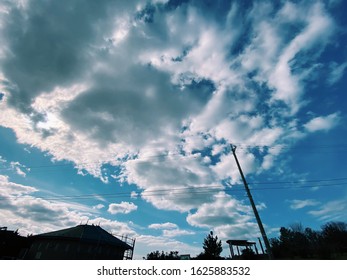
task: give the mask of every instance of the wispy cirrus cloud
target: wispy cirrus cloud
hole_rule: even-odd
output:
[[[345,62],[341,64],[335,63],[337,62],[332,62],[330,65],[330,74],[327,80],[327,81],[329,85],[333,85],[342,79],[343,76],[347,67],[347,62]]]
[[[301,200],[295,199],[290,201],[290,208],[296,210],[311,206],[315,206],[321,204],[317,201],[312,199]]]
[[[173,223],[167,222],[168,223],[164,223],[158,224],[159,223],[151,224],[149,225],[148,228],[153,229],[175,229],[179,227],[177,225]]]
[[[316,210],[312,210],[308,212],[311,215],[319,219],[319,220],[327,222],[328,221],[343,221],[347,218],[346,217],[347,204],[345,199],[340,199],[342,200],[337,200],[329,201],[323,204]]]

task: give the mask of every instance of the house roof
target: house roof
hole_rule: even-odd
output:
[[[99,226],[93,225],[79,225],[74,227],[73,227],[56,231],[45,233],[33,236],[34,239],[43,238],[66,239],[70,239],[78,240],[81,242],[88,242],[93,243],[106,244],[124,248],[125,249],[131,249],[132,247],[106,231]]]

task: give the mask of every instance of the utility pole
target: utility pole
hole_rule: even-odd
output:
[[[237,157],[236,154],[236,146],[235,146],[231,144],[231,149],[237,165],[245,187],[246,191],[248,197],[254,213],[257,222],[262,236],[265,244],[266,249],[269,259],[273,259],[272,253],[271,249],[270,244],[265,231],[259,215],[255,204],[250,191],[246,180],[243,173]]]

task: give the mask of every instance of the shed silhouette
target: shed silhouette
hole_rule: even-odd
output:
[[[231,254],[231,258],[234,259],[242,255],[241,254],[239,247],[243,247],[247,249],[252,250],[253,245],[254,247],[255,252],[258,256],[258,250],[255,242],[250,242],[246,240],[229,240],[225,241],[229,244],[229,246]],[[235,253],[234,248],[235,247],[236,247],[237,253]]]

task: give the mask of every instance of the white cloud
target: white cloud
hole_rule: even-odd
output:
[[[8,161],[5,159],[4,159],[1,155],[0,158],[0,163],[4,164]]]
[[[279,100],[283,101],[290,106],[292,113],[296,113],[301,106],[300,97],[303,92],[303,86],[300,75],[292,75],[292,64],[296,62],[294,58],[301,52],[309,50],[318,43],[323,44],[327,44],[333,31],[334,25],[330,17],[326,16],[322,3],[317,3],[307,11],[306,20],[306,27],[297,36],[296,35],[284,49],[273,72],[269,75],[269,85],[275,88],[274,100]]]
[[[0,175],[0,179],[1,191],[2,195],[3,195],[9,198],[11,196],[18,196],[33,193],[39,190],[36,189],[36,188],[19,184],[14,183],[9,181],[9,177],[8,176]]]
[[[93,205],[93,209],[99,209],[99,210],[105,207],[106,206],[102,204],[98,204],[94,206]]]
[[[182,242],[173,239],[169,237],[158,236],[144,235],[139,235],[136,239],[135,259],[141,259],[149,253],[153,251],[165,251],[163,252],[177,251],[181,254],[190,254],[191,256],[195,256],[199,254],[202,250],[200,244],[197,246],[188,245]]]
[[[308,213],[322,221],[341,221],[346,220],[347,216],[346,214],[347,212],[347,206],[346,199],[342,199],[340,200],[336,200],[327,202],[321,205],[318,210],[312,210],[308,212]]]
[[[241,182],[241,177],[233,155],[229,153],[229,154],[220,156],[220,161],[216,163],[213,167],[211,167],[214,172],[221,178],[227,178],[231,177],[230,184],[235,184]],[[256,166],[254,154],[249,153],[247,149],[240,149],[236,151],[237,157],[241,165],[245,176],[255,171]]]
[[[130,195],[130,196],[132,199],[136,199],[138,197],[138,193],[134,191],[132,191]]]
[[[333,85],[337,83],[340,79],[341,80],[347,67],[347,60],[345,63],[339,64],[335,62],[332,62],[330,65],[330,74],[328,77],[327,81],[329,85]]]
[[[182,253],[198,254],[201,249],[198,247],[191,246],[171,238],[181,234],[192,234],[189,232],[176,230],[176,235],[168,233],[167,236],[157,237],[159,236],[141,235],[134,231],[132,223],[125,223],[96,216],[97,212],[91,211],[90,207],[82,204],[70,202],[49,201],[43,198],[37,198],[34,195],[38,188],[23,185],[11,182],[7,176],[0,175],[0,220],[10,229],[19,229],[19,233],[24,236],[28,234],[38,234],[75,226],[79,224],[84,223],[99,225],[104,229],[118,237],[123,236],[127,236],[131,238],[136,238],[136,242],[134,256],[135,259],[141,259],[148,253],[152,251],[159,250],[169,251],[176,250]],[[100,204],[95,207],[101,209],[103,205]]]
[[[148,228],[153,229],[177,229],[178,227],[177,225],[173,223],[167,222],[168,223],[157,224],[159,223],[149,225]]]
[[[5,117],[0,120],[1,125],[15,129],[19,142],[30,144],[50,153],[57,160],[68,159],[80,168],[108,182],[100,170],[103,163],[120,164],[115,159],[125,157],[136,150],[160,145],[170,150],[173,145],[179,145],[178,133],[183,123],[188,123],[188,133],[180,134],[184,141],[184,150],[188,152],[213,145],[214,138],[242,143],[252,135],[251,145],[264,136],[273,135],[269,142],[273,143],[281,137],[280,127],[274,126],[266,127],[262,116],[249,118],[248,114],[254,112],[259,101],[257,94],[249,85],[247,74],[255,70],[259,70],[255,80],[261,82],[276,74],[273,69],[289,69],[288,61],[296,54],[326,40],[333,23],[326,14],[322,5],[305,5],[309,18],[304,17],[307,13],[297,5],[286,3],[273,20],[269,15],[273,8],[270,4],[256,5],[247,18],[250,24],[252,34],[257,35],[239,56],[229,56],[230,48],[239,43],[243,28],[233,28],[234,32],[229,32],[231,26],[237,26],[240,6],[236,4],[232,5],[224,24],[202,16],[199,5],[183,5],[168,13],[155,12],[155,21],[150,25],[140,20],[133,20],[132,9],[139,11],[145,6],[132,3],[108,6],[100,5],[92,18],[87,19],[82,15],[82,22],[86,21],[85,32],[76,38],[70,38],[62,54],[60,48],[38,50],[30,49],[33,60],[37,55],[49,58],[56,54],[65,57],[75,52],[76,44],[81,47],[80,54],[89,53],[72,62],[65,67],[77,70],[74,78],[70,72],[60,76],[57,68],[48,69],[53,78],[47,79],[42,76],[37,86],[30,83],[32,73],[27,72],[18,87],[25,86],[34,88],[29,92],[16,93],[11,87],[6,89],[6,99],[0,105]],[[292,10],[299,16],[296,20],[303,25],[302,32],[289,40],[280,31],[296,21],[291,15]],[[7,38],[8,46],[14,46],[13,51],[19,53],[15,62],[24,67],[23,51],[11,36]],[[19,72],[6,68],[4,75],[11,82],[18,82]],[[28,25],[28,35],[33,40],[46,40],[41,34],[36,34],[33,25]],[[98,24],[100,35],[90,29],[99,14],[105,15]],[[113,38],[119,32],[126,35],[110,44],[105,38]],[[55,16],[62,18],[66,15],[66,9],[60,6]],[[278,98],[283,87],[271,81],[269,85],[276,88]],[[21,12],[26,13],[30,22],[34,8],[29,5],[28,9]],[[215,88],[201,87],[203,79],[210,82]],[[31,115],[26,113],[19,104],[30,105]],[[46,3],[39,11],[50,10],[55,7]],[[78,2],[72,6],[72,14],[79,12]],[[324,36],[317,36],[317,28],[322,27]],[[207,139],[201,137],[201,131],[212,136]],[[55,35],[58,39],[66,35],[57,31]],[[193,82],[201,85],[198,90],[192,87]],[[115,13],[105,14],[105,8]],[[40,66],[40,60],[30,67]],[[273,81],[287,81],[282,77]],[[3,26],[10,30],[14,25]],[[63,26],[69,23],[58,21]],[[295,77],[287,77],[291,82]],[[123,15],[117,18],[118,11]],[[89,68],[85,65],[95,65]],[[70,21],[76,20],[71,16]],[[242,67],[237,66],[240,61]]]
[[[116,214],[120,213],[123,214],[127,214],[133,211],[136,211],[138,207],[134,204],[133,203],[125,202],[122,201],[120,204],[112,203],[109,205],[108,212],[112,214]]]
[[[311,206],[315,206],[319,204],[319,202],[315,200],[312,199],[300,200],[295,199],[290,201],[290,208],[296,210]]]
[[[164,230],[163,231],[163,236],[168,237],[173,237],[187,235],[193,235],[196,233],[193,231],[177,229],[166,229]]]
[[[22,170],[24,169],[25,171],[29,171],[29,169],[25,167],[27,166],[21,164],[18,162],[11,162],[10,164],[12,169],[14,169],[17,174],[23,177],[26,177],[26,173]]]
[[[204,201],[208,200],[206,193],[217,191],[223,188],[220,184],[217,185],[213,174],[207,166],[201,164],[204,158],[192,156],[188,157],[181,155],[169,155],[162,157],[146,157],[126,162],[124,174],[129,183],[133,183],[142,188],[141,197],[147,201],[151,202],[155,206],[160,209],[168,209],[177,210],[183,212],[198,206]]]
[[[0,158],[0,164],[1,162],[3,166],[2,169],[8,170],[12,170],[18,175],[26,178],[27,172],[31,171],[29,170],[31,169],[17,161],[15,162],[13,161],[9,162],[4,158],[1,155]]]
[[[214,196],[214,201],[210,203],[205,203],[200,206],[195,213],[190,213],[187,218],[187,222],[192,226],[201,227],[211,230],[217,233],[220,238],[246,239],[257,236],[259,231],[257,225],[254,221],[251,207],[247,206],[242,202],[222,192]],[[258,210],[264,209],[264,205],[257,205]]]
[[[179,229],[178,225],[174,224],[175,223],[165,222],[167,223],[157,224],[152,224],[147,227],[151,229],[162,230],[163,236],[166,237],[173,237],[185,235],[193,235],[196,233],[193,231]]]
[[[95,216],[94,211],[88,206],[78,203],[58,201],[50,201],[44,198],[39,198],[34,196],[38,189],[33,187],[15,183],[10,181],[8,177],[0,175],[0,218],[4,225],[10,228],[19,229],[20,234],[24,235],[29,234],[37,234],[74,226],[87,221],[94,224],[99,224],[104,228],[110,231],[116,232],[118,234],[126,234],[134,236],[135,232],[125,223],[109,220]]]
[[[340,114],[338,113],[334,113],[324,117],[322,116],[313,118],[307,123],[303,126],[305,127],[307,131],[311,132],[322,131],[328,131],[338,125],[338,124],[340,120]]]

